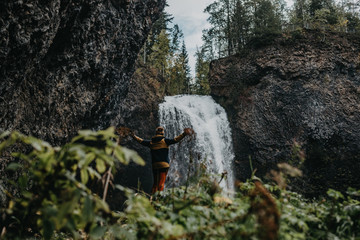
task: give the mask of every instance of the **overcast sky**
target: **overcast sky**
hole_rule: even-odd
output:
[[[192,75],[194,75],[195,65],[195,59],[194,55],[196,51],[196,46],[200,47],[202,44],[201,35],[202,37],[202,30],[209,26],[206,20],[208,16],[207,14],[203,13],[203,10],[210,4],[215,0],[167,0],[169,6],[164,10],[170,14],[174,17],[173,23],[178,24],[184,35],[185,42],[189,56],[189,64],[191,69]]]

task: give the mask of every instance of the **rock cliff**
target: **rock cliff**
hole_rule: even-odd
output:
[[[115,119],[119,119],[122,104],[128,93],[128,82],[134,70],[134,64],[138,53],[153,23],[158,17],[165,5],[165,0],[82,0],[78,1],[70,0],[37,0],[33,1],[19,0],[5,0],[0,2],[0,63],[0,130],[19,130],[26,134],[31,134],[56,144],[62,143],[76,134],[77,130],[84,128],[96,129],[108,127]]]
[[[135,61],[151,27],[165,7],[165,0],[37,0],[2,0],[0,4],[0,132],[4,130],[16,130],[48,141],[54,145],[60,145],[72,138],[81,129],[102,129],[111,126],[135,126],[139,123],[155,127],[151,113],[156,112],[157,102],[144,93],[146,88],[156,87],[140,77],[130,81],[135,68]],[[117,176],[116,183],[134,186],[139,177],[146,179],[151,185],[151,172],[148,165],[134,176],[134,169],[139,170],[137,166],[121,167]],[[123,197],[121,193],[111,191],[110,194],[117,194],[108,200],[112,208],[120,209],[119,202]],[[4,168],[10,157],[0,158],[0,172],[4,175]],[[0,196],[0,204],[5,202],[4,196]],[[144,150],[141,155],[146,158]],[[139,126],[139,131],[144,130]]]
[[[332,33],[324,33],[313,31],[300,31],[277,39],[273,44],[256,49],[250,49],[251,54],[230,57],[211,62],[210,79],[211,93],[227,110],[232,127],[238,177],[242,179],[250,175],[249,156],[259,175],[263,175],[271,168],[275,168],[277,162],[289,162],[299,166],[299,161],[293,156],[292,152],[294,141],[302,146],[306,159],[302,167],[306,176],[299,185],[307,194],[315,194],[330,187],[346,190],[347,186],[360,188],[360,124],[360,39],[353,36],[347,35],[342,36]]]

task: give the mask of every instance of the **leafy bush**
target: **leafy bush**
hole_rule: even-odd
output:
[[[18,196],[9,195],[10,199],[7,209],[3,211],[3,231],[7,231],[6,236],[10,239],[16,237],[23,237],[29,234],[39,234],[46,239],[50,239],[55,231],[63,231],[70,234],[76,239],[88,235],[93,238],[101,237],[108,229],[100,223],[104,223],[111,219],[113,215],[106,202],[92,192],[89,187],[89,183],[103,177],[101,174],[109,174],[115,171],[115,162],[126,164],[131,160],[144,165],[143,160],[134,152],[120,146],[111,139],[116,138],[113,127],[103,131],[94,132],[90,131],[80,131],[78,136],[69,143],[62,147],[53,147],[48,143],[30,136],[25,136],[17,132],[10,133],[6,132],[1,135],[1,139],[6,139],[0,145],[0,152],[16,143],[20,143],[33,148],[29,154],[17,153],[12,154],[20,163],[13,162],[7,167],[8,171],[21,171],[21,175],[16,181],[8,179],[9,182],[18,188]]]
[[[328,193],[329,198],[321,200],[309,200],[296,193],[280,189],[273,185],[262,184],[258,181],[249,181],[239,185],[239,189],[232,198],[222,196],[217,193],[211,196],[202,184],[191,186],[186,195],[184,187],[167,190],[155,195],[152,202],[140,195],[131,195],[128,201],[126,210],[122,213],[122,227],[132,234],[130,239],[357,239],[360,235],[360,201],[352,199],[349,194],[347,199],[339,197],[341,193],[330,189]],[[352,193],[360,194],[360,192],[352,190]]]
[[[360,191],[349,189],[345,194],[329,189],[327,198],[309,200],[296,193],[286,190],[286,185],[280,186],[271,182],[266,184],[254,176],[246,182],[236,184],[236,192],[223,194],[217,184],[208,173],[189,186],[167,189],[150,197],[142,193],[138,193],[120,186],[116,187],[125,192],[128,199],[122,212],[111,211],[103,200],[88,187],[90,182],[103,178],[109,168],[113,171],[116,162],[127,163],[132,160],[140,164],[144,163],[137,154],[118,145],[112,140],[116,137],[113,133],[114,128],[99,132],[83,131],[68,144],[62,147],[51,147],[48,143],[16,133],[1,135],[4,140],[0,145],[0,151],[16,142],[21,142],[32,147],[32,151],[28,154],[15,153],[16,158],[23,160],[23,164],[12,163],[8,167],[9,171],[22,169],[22,176],[13,184],[18,184],[19,196],[8,196],[10,200],[7,208],[1,210],[2,222],[2,237],[6,239],[23,239],[27,237],[50,239],[72,238],[77,239],[359,239],[360,229]],[[289,172],[277,173],[277,182],[287,182],[278,180]]]

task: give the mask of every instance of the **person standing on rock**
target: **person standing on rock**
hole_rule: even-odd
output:
[[[132,131],[131,135],[135,140],[141,144],[150,148],[151,152],[152,163],[153,175],[154,181],[152,189],[152,194],[158,191],[163,191],[168,170],[170,166],[169,163],[169,146],[176,143],[180,142],[186,135],[191,135],[193,132],[193,130],[189,128],[185,128],[183,133],[172,139],[164,137],[165,132],[163,127],[156,127],[156,135],[150,140],[145,140],[135,135]]]

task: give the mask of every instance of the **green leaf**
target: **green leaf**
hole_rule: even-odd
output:
[[[30,144],[36,151],[42,151],[43,147],[41,143],[42,141],[34,137],[28,136],[30,137],[26,137],[25,136],[24,141],[26,144]]]
[[[126,161],[129,162],[131,160],[138,164],[139,165],[143,166],[145,165],[145,161],[137,154],[138,153],[134,151],[126,148],[124,147],[121,148],[125,156]]]
[[[124,164],[128,164],[128,163],[125,158],[125,154],[123,152],[120,147],[115,147],[114,150],[114,154],[116,158],[119,162]]]
[[[114,134],[115,128],[113,127],[109,127],[108,129],[104,130],[102,130],[98,131],[99,136],[100,135],[102,135],[106,138],[104,139],[111,138],[116,138],[115,132]]]
[[[344,199],[344,197],[342,193],[338,191],[331,189],[330,188],[327,192],[327,195],[332,198],[337,200],[340,199]]]
[[[52,222],[46,219],[44,220],[43,221],[43,235],[44,239],[51,239],[52,236],[54,232],[54,226]]]
[[[75,159],[82,159],[86,157],[86,154],[84,150],[84,146],[80,144],[74,144],[73,146],[72,144],[72,148],[71,146],[68,151],[71,153],[75,154]]]
[[[94,218],[94,213],[95,209],[94,208],[93,203],[89,197],[90,196],[86,196],[84,203],[84,205],[82,211],[82,216],[85,223],[92,222]]]
[[[86,141],[97,141],[98,140],[96,136],[85,136],[82,138]]]
[[[24,190],[27,189],[28,185],[28,177],[25,173],[24,175],[21,175],[18,180],[18,182],[20,189]]]
[[[100,159],[96,159],[96,168],[99,173],[101,173],[105,172],[106,168],[105,162],[104,161]]]
[[[19,169],[20,168],[22,168],[22,165],[18,163],[11,163],[7,166],[6,170],[11,171],[15,171]]]
[[[4,149],[14,144],[19,137],[19,134],[17,132],[13,132],[10,137],[6,140],[2,141],[0,144],[0,152]],[[6,134],[4,134],[4,137],[6,137]]]
[[[96,156],[94,152],[90,152],[86,154],[85,161],[85,165],[89,165],[95,158]]]
[[[88,169],[81,169],[80,173],[81,177],[81,181],[84,185],[85,184],[88,182],[89,176],[87,170]]]
[[[360,190],[357,190],[353,188],[349,187],[346,192],[348,195],[355,197],[360,197]]]
[[[30,199],[32,199],[34,196],[34,194],[30,192],[26,191],[23,191],[22,194],[25,198]]]
[[[0,152],[4,149],[11,145],[13,143],[11,143],[7,140],[6,140],[0,143]]]
[[[79,135],[82,136],[90,136],[94,135],[95,132],[90,130],[82,130],[78,131]]]
[[[86,153],[85,157],[80,159],[80,161],[78,163],[79,168],[83,168],[87,166],[94,160],[96,156],[94,152],[88,152],[90,153]]]
[[[344,212],[350,216],[360,216],[360,205],[350,204],[352,205],[349,205],[344,208]]]
[[[0,139],[2,139],[9,136],[11,133],[10,131],[5,131],[0,134]]]
[[[115,236],[119,239],[134,240],[136,240],[137,239],[136,234],[136,232],[130,230],[130,231],[125,229],[119,225],[112,225],[109,231]]]
[[[110,210],[109,206],[106,202],[101,199],[97,198],[95,198],[95,202],[96,202],[97,209],[101,209],[106,212],[110,212]]]
[[[95,176],[97,179],[101,179],[101,175],[96,171],[92,168],[91,167],[87,167],[88,172],[92,180]]]
[[[107,230],[105,226],[97,226],[91,230],[90,233],[90,237],[93,239],[101,239],[104,235],[106,231]]]

